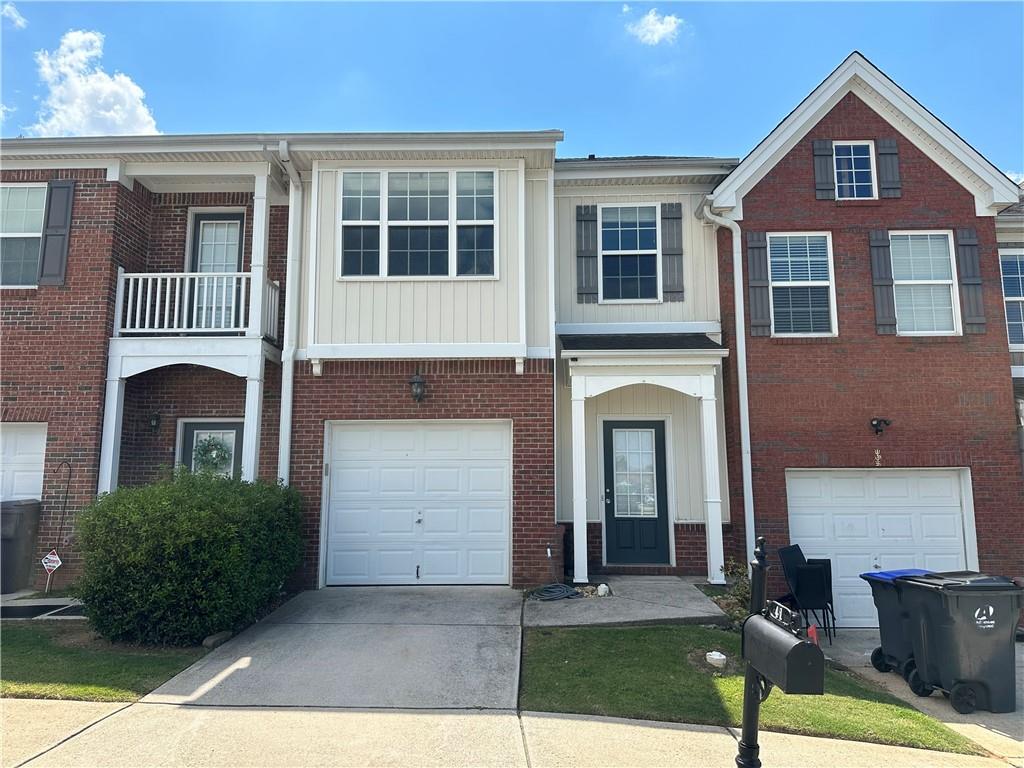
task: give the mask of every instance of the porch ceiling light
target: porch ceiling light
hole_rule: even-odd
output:
[[[409,380],[409,384],[413,400],[418,403],[424,400],[426,392],[426,382],[417,369],[417,371]]]

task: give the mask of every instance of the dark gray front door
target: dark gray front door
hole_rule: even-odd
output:
[[[605,527],[607,558],[608,564],[669,564],[665,441],[664,421],[605,421],[603,433],[604,445],[604,471]]]
[[[241,421],[228,422],[208,421],[187,421],[182,424],[182,439],[179,448],[179,462],[192,471],[204,470],[236,478],[240,477],[243,425]]]

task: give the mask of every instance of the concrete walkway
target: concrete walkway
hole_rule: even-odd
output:
[[[727,624],[729,619],[718,606],[694,585],[700,579],[669,576],[606,576],[606,582],[611,588],[611,596],[545,602],[531,599],[525,601],[523,619],[524,626],[558,626],[668,624]]]
[[[576,716],[498,711],[434,711],[192,706],[139,703],[117,711],[87,727],[81,724],[96,720],[96,706],[77,702],[45,702],[47,712],[39,709],[40,702],[9,700],[3,701],[4,768],[24,765],[45,768],[112,766],[169,768],[275,766],[506,766],[531,768],[595,766],[641,768],[733,765],[737,740],[731,729]],[[847,768],[1004,768],[1007,764],[991,759],[835,740],[763,733],[761,757],[767,766],[843,766]],[[11,734],[20,734],[41,717],[64,724],[64,733],[53,731],[51,744],[12,741]]]
[[[878,673],[870,664],[870,654],[880,643],[878,629],[841,629],[831,647],[825,645],[825,651],[830,657],[923,712],[937,719],[994,754],[1003,758],[1014,765],[1024,766],[1024,685],[1024,643],[1015,643],[1016,693],[1018,712],[998,714],[980,710],[967,716],[957,713],[942,694],[937,692],[925,698],[914,695],[898,673]]]

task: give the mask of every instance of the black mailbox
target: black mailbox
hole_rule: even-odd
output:
[[[742,628],[742,657],[757,671],[786,694],[805,694],[820,695],[824,693],[824,656],[820,648],[814,643],[801,637],[792,630],[761,614],[753,614],[746,619]]]

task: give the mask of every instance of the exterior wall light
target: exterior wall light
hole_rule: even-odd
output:
[[[870,425],[876,435],[881,435],[886,427],[891,426],[892,422],[888,419],[877,417],[871,419]]]
[[[151,414],[149,420],[149,424],[151,431],[155,433],[159,431],[160,426],[161,422],[161,415],[158,411]]]
[[[409,384],[413,400],[418,403],[424,400],[426,392],[426,382],[417,369],[415,374],[409,379]]]

